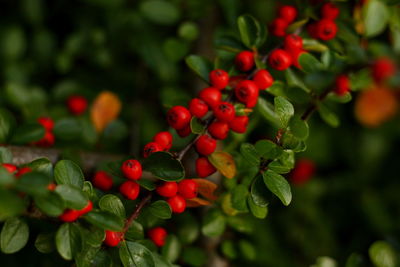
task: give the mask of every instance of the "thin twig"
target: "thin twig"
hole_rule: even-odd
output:
[[[135,209],[131,215],[126,222],[122,232],[124,234],[127,232],[130,226],[135,219],[137,219],[140,214],[141,211],[146,204],[150,201],[152,197],[152,193],[150,191],[147,196],[142,199],[137,205]]]

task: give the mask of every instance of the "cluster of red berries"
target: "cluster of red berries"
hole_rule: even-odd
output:
[[[279,8],[278,13],[278,18],[274,19],[270,26],[270,30],[272,34],[278,37],[284,37],[286,34],[286,30],[289,25],[296,19],[298,13],[297,9],[293,6],[288,5],[284,5]]]
[[[83,114],[86,110],[88,105],[87,99],[84,97],[80,95],[71,95],[67,100],[67,106],[69,111],[74,115],[79,115]]]
[[[170,206],[173,213],[181,213],[185,211],[186,207],[186,199],[192,199],[197,197],[198,191],[198,185],[195,180],[191,179],[185,179],[179,182],[168,182],[166,181],[157,186],[156,191],[160,196],[167,198],[167,202]]]
[[[132,200],[136,200],[139,195],[140,191],[140,187],[138,183],[134,182],[142,177],[142,167],[139,161],[133,159],[129,159],[129,160],[124,161],[121,167],[121,170],[123,174],[128,180],[122,183],[119,188],[120,193],[126,198]]]
[[[40,140],[34,143],[35,145],[43,147],[50,147],[54,145],[55,141],[55,137],[53,133],[54,123],[54,122],[51,118],[47,117],[41,117],[36,121],[44,127],[45,131],[45,133],[44,137]]]
[[[273,50],[269,56],[268,61],[269,65],[273,68],[280,71],[286,70],[288,68],[292,65],[297,66],[295,67],[300,68],[298,60],[301,54],[307,52],[303,48],[303,41],[301,37],[295,34],[290,34],[285,36],[284,43],[284,47]]]
[[[305,183],[310,180],[310,179],[314,174],[316,169],[315,164],[312,160],[306,159],[300,159],[296,161],[296,163],[295,168],[291,171],[290,178],[291,178],[291,182],[296,185],[300,185]]]
[[[83,208],[79,210],[71,209],[66,209],[59,217],[60,220],[64,222],[73,222],[77,220],[80,217],[90,212],[93,208],[93,203],[89,200],[88,199],[87,205]]]
[[[145,145],[144,148],[143,154],[144,158],[146,158],[153,153],[161,151],[168,151],[172,146],[173,139],[172,134],[167,131],[163,131],[165,132],[160,132],[156,134],[153,138],[153,141]]]
[[[20,178],[23,175],[32,171],[29,167],[26,167],[18,168],[16,165],[8,163],[2,163],[2,167],[7,170],[10,174],[15,175],[16,178]]]
[[[322,5],[321,12],[321,19],[318,21],[308,25],[307,29],[310,36],[316,39],[321,39],[319,40],[327,41],[335,38],[338,30],[335,20],[338,16],[340,12],[339,8],[335,4],[328,2]]]

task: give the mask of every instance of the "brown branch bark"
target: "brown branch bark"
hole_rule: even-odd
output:
[[[124,234],[127,232],[130,226],[135,219],[137,219],[140,214],[141,211],[150,201],[152,197],[152,192],[149,192],[137,205],[135,209],[131,215],[126,222],[122,232]]]

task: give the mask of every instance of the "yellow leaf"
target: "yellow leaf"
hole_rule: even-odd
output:
[[[230,154],[226,152],[219,151],[211,154],[208,158],[209,160],[219,172],[227,178],[231,179],[231,178],[235,177],[236,173],[236,166],[235,162],[233,158]]]
[[[198,193],[205,198],[212,201],[216,200],[218,198],[214,193],[218,186],[214,183],[208,180],[204,179],[193,179],[198,185]]]
[[[208,201],[200,198],[195,198],[191,199],[187,199],[186,202],[186,206],[189,207],[195,207],[211,205],[211,202]]]
[[[118,116],[120,112],[121,108],[121,102],[119,98],[114,93],[107,91],[103,91],[97,96],[92,105],[91,110],[91,119],[97,131],[98,132],[102,132],[111,121],[115,120]]]

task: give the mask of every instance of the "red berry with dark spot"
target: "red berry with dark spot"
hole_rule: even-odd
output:
[[[100,171],[96,172],[92,180],[92,182],[93,186],[99,189],[104,191],[108,191],[112,188],[113,184],[113,180],[111,176],[110,176],[104,171]]]
[[[349,78],[345,75],[340,75],[336,78],[334,91],[337,95],[341,96],[344,95],[348,92],[350,91],[350,83]]]
[[[63,213],[63,214],[59,216],[59,219],[64,222],[71,222],[76,221],[79,217],[80,216],[80,212],[78,210],[70,209],[66,209]]]
[[[283,5],[285,6],[280,7],[279,12],[278,10],[279,17],[284,19],[288,24],[292,23],[296,18],[297,16],[297,9],[293,6],[287,5]]]
[[[330,2],[328,2],[324,4],[321,9],[321,16],[325,19],[335,20],[338,16],[340,12],[339,8],[334,4]]]
[[[189,110],[192,115],[198,118],[200,118],[204,117],[207,113],[209,109],[207,103],[202,100],[198,98],[194,98],[190,101],[189,106]]]
[[[85,112],[88,104],[86,98],[82,96],[76,95],[72,95],[74,96],[70,96],[67,101],[67,105],[70,112],[75,115],[80,115]]]
[[[327,19],[323,19],[319,21],[316,23],[315,33],[317,37],[318,38],[325,41],[335,38],[338,29],[336,24],[334,21]]]
[[[163,150],[169,150],[172,146],[173,138],[171,133],[167,131],[163,131],[158,133],[154,136],[153,141],[159,145],[162,149]]]
[[[208,131],[212,137],[219,140],[223,140],[226,139],[229,133],[229,126],[227,122],[215,121],[213,123],[212,122],[208,128]]]
[[[182,106],[173,106],[167,113],[167,121],[170,126],[175,129],[178,130],[185,128],[190,122],[191,118],[191,115],[188,109]]]
[[[295,34],[290,34],[286,36],[284,42],[284,47],[286,51],[290,52],[296,50],[301,50],[303,47],[303,41],[301,37]]]
[[[22,167],[24,168],[20,168],[16,174],[17,179],[18,178],[27,173],[31,172],[32,170],[31,168],[27,167]]]
[[[239,53],[238,53],[235,58],[235,65],[239,71],[245,72],[249,71],[253,68],[255,64],[254,57],[254,53],[251,51],[243,51]]]
[[[236,116],[229,124],[230,129],[233,131],[237,133],[245,133],[247,129],[247,127],[249,120],[248,116]]]
[[[144,146],[143,154],[144,158],[146,158],[152,154],[156,152],[163,151],[163,149],[158,143],[154,142],[150,142]]]
[[[227,72],[221,69],[217,69],[212,71],[211,71],[209,75],[209,79],[212,86],[213,87],[217,89],[223,89],[228,85],[229,81],[229,76]]]
[[[132,200],[138,199],[137,198],[140,192],[140,187],[136,182],[132,181],[124,181],[126,182],[122,183],[119,189],[121,194],[126,198]]]
[[[4,168],[10,173],[13,174],[17,171],[17,167],[15,165],[7,163],[3,163],[2,166]]]
[[[377,83],[380,83],[386,80],[394,75],[396,71],[396,66],[393,61],[390,58],[382,57],[376,60],[372,65],[372,75],[374,79]]]
[[[277,70],[281,71],[285,70],[290,67],[292,63],[292,59],[289,53],[282,49],[274,49],[276,50],[272,51],[268,59],[268,61],[271,67]]]
[[[290,177],[291,175],[291,182],[297,185],[303,184],[306,182],[314,175],[315,171],[315,165],[313,161],[306,159],[301,159],[296,162],[295,168],[292,171]]]
[[[192,133],[191,129],[190,124],[188,125],[184,128],[179,130],[176,130],[178,135],[183,138],[188,136]]]
[[[83,209],[79,210],[78,209],[79,215],[80,216],[81,216],[88,213],[93,209],[93,205],[92,201],[89,200],[87,204]]]
[[[185,211],[186,207],[186,201],[182,196],[176,195],[172,197],[168,199],[167,198],[167,202],[170,206],[173,213],[181,213]]]
[[[270,28],[271,33],[275,36],[280,37],[284,37],[286,34],[286,30],[289,24],[288,23],[285,19],[281,18],[275,18],[272,22],[269,28]]]
[[[38,119],[38,123],[42,125],[45,129],[47,131],[52,131],[54,127],[54,122],[51,118],[47,117],[41,117],[39,118]]]
[[[238,100],[246,105],[246,107],[251,108],[255,106],[257,102],[259,91],[258,87],[256,83],[250,80],[245,80],[241,82],[235,87],[235,95]]]
[[[200,91],[199,96],[199,98],[205,102],[209,107],[213,107],[218,104],[221,100],[222,96],[221,91],[217,89],[212,87],[208,87]]]
[[[201,178],[204,178],[209,176],[216,172],[216,168],[211,164],[207,158],[208,157],[199,157],[196,161],[196,171],[197,175]]]
[[[125,177],[132,180],[137,180],[141,178],[142,174],[142,167],[139,161],[131,159],[124,161],[121,167],[121,170]]]
[[[215,106],[213,110],[215,117],[219,120],[224,122],[228,122],[232,120],[235,116],[235,108],[231,103],[227,102],[220,102],[219,104]]]
[[[116,232],[108,230],[106,230],[105,233],[105,240],[103,241],[104,243],[105,244],[110,247],[116,247],[120,242],[123,238],[123,234],[120,232]]]
[[[156,191],[160,196],[167,197],[172,197],[176,195],[178,191],[178,186],[176,182],[168,182],[166,181],[157,186]]]
[[[256,72],[252,80],[257,86],[260,90],[263,90],[268,88],[273,84],[274,80],[272,76],[267,70],[263,69],[261,69]]]
[[[156,246],[160,247],[164,246],[166,239],[167,235],[167,231],[164,228],[160,227],[156,227],[151,229],[147,233],[149,237],[153,242]]]
[[[217,143],[216,140],[211,137],[207,135],[201,135],[197,140],[195,144],[196,149],[199,154],[206,156],[211,154],[215,151]]]
[[[179,195],[186,199],[191,199],[197,197],[198,191],[198,185],[196,181],[192,179],[184,179],[178,183],[178,191]]]

